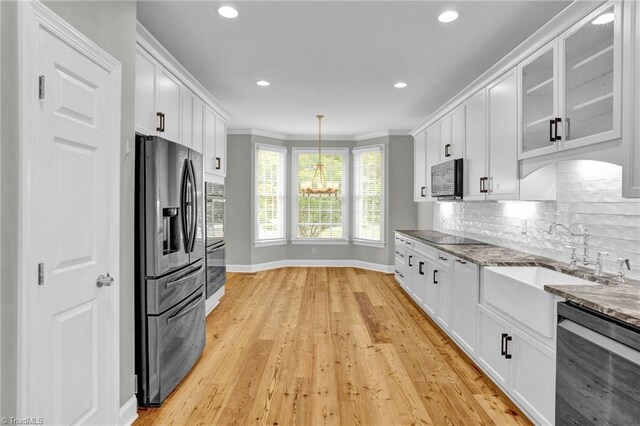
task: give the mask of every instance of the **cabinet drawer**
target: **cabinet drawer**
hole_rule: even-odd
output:
[[[426,245],[416,241],[414,243],[414,251],[424,256],[429,260],[430,260],[436,263],[438,250],[432,247]]]
[[[437,261],[438,265],[449,270],[452,266],[454,256],[444,252],[438,251],[437,256]]]

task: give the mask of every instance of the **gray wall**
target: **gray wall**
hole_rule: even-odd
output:
[[[413,138],[409,136],[394,136],[371,139],[364,141],[326,141],[322,146],[352,148],[358,146],[377,144],[385,144],[387,163],[387,209],[386,246],[381,248],[353,245],[296,245],[290,244],[266,247],[255,247],[253,243],[253,224],[252,203],[253,196],[252,175],[253,166],[252,161],[253,152],[256,142],[289,147],[317,147],[317,141],[286,141],[258,136],[240,135],[228,135],[228,163],[226,185],[227,200],[226,223],[227,263],[231,265],[251,265],[282,260],[322,260],[351,259],[385,265],[393,265],[393,230],[403,228],[415,229],[417,222],[417,213],[412,201],[413,173]],[[291,171],[290,158],[288,162],[287,191],[289,198],[286,206],[287,224],[287,234],[290,239],[291,202]]]
[[[0,405],[2,416],[16,415],[17,375],[17,254],[19,249],[17,232],[18,216],[18,193],[16,189],[19,183],[18,156],[18,110],[15,106],[18,98],[17,83],[18,79],[17,56],[17,4],[13,2],[0,2],[1,15],[0,30],[0,82],[2,95],[0,99],[2,114],[0,118],[0,158],[1,162],[0,197],[2,208],[0,220],[1,235],[0,242],[0,252],[2,268],[0,268],[0,327],[1,331],[0,342],[0,395],[2,399]]]
[[[417,229],[428,230],[434,229],[434,222],[433,224],[434,216],[434,202],[420,202],[416,204],[416,209],[418,217],[417,222]]]
[[[134,145],[134,73],[136,26],[136,1],[55,1],[45,0],[44,4],[94,42],[115,57],[122,65],[122,94],[121,147],[122,160],[120,181],[121,189],[120,269],[119,274],[120,296],[120,382],[120,401],[121,405],[133,396],[134,354],[133,287],[134,280],[133,263],[133,228],[134,224],[133,185],[134,163],[133,152],[126,153],[127,140]],[[19,177],[16,167],[19,158],[17,150],[17,93],[15,89],[17,79],[15,55],[17,44],[15,37],[15,2],[0,2],[2,9],[2,102],[4,106],[2,120],[2,206],[16,205],[17,195],[12,189]],[[2,223],[2,278],[2,375],[2,413],[14,413],[16,404],[15,397],[15,307],[17,282],[14,270],[5,265],[16,265],[17,237],[12,234],[17,227],[17,210],[3,208]]]

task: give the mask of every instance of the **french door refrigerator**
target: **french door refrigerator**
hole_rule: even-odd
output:
[[[136,357],[137,397],[140,406],[159,406],[188,373],[201,355],[205,344],[205,245],[203,207],[203,176],[202,155],[186,147],[158,137],[136,135],[136,236],[135,240],[136,264],[135,303],[136,329]]]

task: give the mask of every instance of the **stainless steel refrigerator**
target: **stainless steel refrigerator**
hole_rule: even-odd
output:
[[[136,241],[135,245],[136,259],[135,303],[136,309],[136,369],[138,402],[140,406],[159,406],[188,373],[201,355],[205,344],[205,251],[202,155],[188,148],[159,137],[136,135]]]

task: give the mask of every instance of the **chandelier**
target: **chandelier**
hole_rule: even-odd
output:
[[[323,115],[316,115],[318,122],[318,161],[316,165],[312,181],[302,182],[300,186],[300,191],[302,195],[319,197],[323,195],[331,196],[332,195],[337,196],[339,189],[339,184],[336,182],[327,182],[324,171],[324,166],[322,163],[322,147],[321,124]]]

